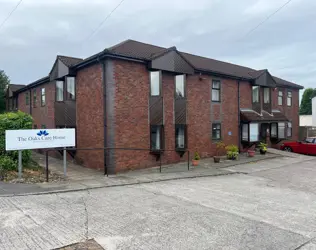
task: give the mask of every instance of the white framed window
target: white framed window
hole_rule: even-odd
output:
[[[175,136],[176,142],[175,140],[176,145],[176,149],[182,149],[186,148],[186,139],[185,141],[186,133],[186,125],[181,125],[177,124],[176,126],[175,124]]]
[[[56,81],[56,99],[57,103],[59,101],[63,101],[64,97],[63,99],[64,89],[63,91],[64,82],[62,81]]]
[[[278,105],[281,106],[283,105],[283,91],[278,91]]]
[[[75,77],[67,77],[67,91],[66,96],[67,100],[75,100]]]
[[[249,132],[248,134],[249,130],[249,124],[242,124],[242,141],[248,141],[249,139]]]
[[[258,86],[253,86],[252,89],[252,102],[255,103],[259,103],[259,93],[260,87]]]
[[[292,122],[288,122],[287,126],[288,124],[287,129],[287,137],[292,137]]]
[[[161,83],[160,85],[161,79],[161,72],[159,71],[151,71],[150,74],[150,92],[151,96],[159,96],[160,94],[160,89]]]
[[[292,106],[292,93],[293,92],[289,91],[287,93],[287,106]]]
[[[176,75],[175,78],[175,82],[176,82],[175,86],[176,94],[177,97],[185,97],[185,75]]]
[[[46,104],[46,99],[45,88],[42,88],[41,91],[41,106],[45,106]]]
[[[220,96],[221,84],[219,80],[213,80],[212,83],[212,101],[216,102],[220,102]]]
[[[270,88],[264,88],[264,102],[265,104],[270,103]]]
[[[259,141],[259,124],[257,123],[250,123],[249,126],[250,126],[249,130],[250,134],[249,139],[250,142],[255,142]]]
[[[279,124],[275,123],[271,123],[270,136],[272,138],[277,138],[277,130],[278,126],[277,125]]]
[[[163,128],[162,125],[151,125],[150,130],[151,136],[150,134],[151,142],[150,140],[151,146],[150,144],[151,150],[158,150],[162,149]]]
[[[285,137],[285,122],[279,122],[278,125],[278,138],[280,139],[284,139]]]

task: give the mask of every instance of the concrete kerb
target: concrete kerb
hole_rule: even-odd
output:
[[[138,181],[129,183],[119,184],[104,185],[93,187],[87,187],[72,189],[64,189],[49,191],[38,192],[34,193],[14,194],[4,195],[0,195],[0,197],[8,197],[27,196],[44,195],[60,193],[78,192],[82,191],[99,189],[103,188],[107,188],[138,185],[145,184],[147,184],[159,182],[163,182],[175,180],[188,179],[200,178],[207,177],[211,177],[224,176],[231,175],[246,174],[248,173],[240,172],[227,172],[225,173],[209,174],[205,174],[190,176],[181,177],[177,177],[162,179],[147,181]]]
[[[61,189],[57,187],[56,190],[43,191],[37,192],[31,192],[19,194],[8,194],[0,195],[0,197],[26,196],[33,195],[41,195],[59,193],[77,192],[96,189],[105,188],[136,185],[168,181],[185,179],[189,179],[207,177],[212,177],[230,175],[241,174],[245,175],[249,173],[238,171],[234,172],[222,170],[226,172],[218,173],[220,172],[213,173],[209,173],[205,172],[201,173],[197,172],[184,172],[192,174],[188,176],[181,176],[173,177],[163,176],[159,178],[155,179],[147,180],[140,180],[135,178],[131,178],[131,182],[127,183],[100,184],[93,187],[84,184],[84,182],[74,182],[69,184],[76,184],[83,187],[72,188],[65,187]],[[225,166],[216,168],[219,172],[222,169],[240,165],[253,163],[266,160],[268,160],[264,158],[259,159],[254,159],[246,162],[242,162],[234,161],[231,162]],[[274,153],[269,153],[273,155],[268,158],[269,159],[279,158],[284,156]],[[49,188],[49,184],[48,182],[45,188]],[[110,178],[116,178],[115,177],[107,177]],[[297,158],[294,155],[293,158]],[[175,174],[180,174],[178,173],[172,173]]]

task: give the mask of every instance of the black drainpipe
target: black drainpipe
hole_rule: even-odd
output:
[[[102,68],[102,76],[103,94],[103,100],[104,120],[104,148],[108,147],[107,146],[107,110],[106,99],[107,101],[106,94],[106,72],[105,61],[101,62],[99,56],[98,59],[97,59],[100,64]],[[107,163],[107,152],[108,151],[104,150],[104,175],[106,175],[108,174]]]
[[[240,116],[240,81],[238,81],[238,142],[239,154],[241,150],[240,151],[241,145],[241,131]]]

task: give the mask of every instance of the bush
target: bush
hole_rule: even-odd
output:
[[[31,116],[27,114],[20,111],[16,112],[12,112],[1,114],[0,115],[0,161],[2,161],[4,165],[0,165],[2,166],[7,165],[5,166],[10,166],[12,162],[17,162],[18,160],[18,151],[6,151],[5,148],[5,131],[7,130],[30,129],[32,129],[33,120]],[[23,150],[22,155],[23,164],[27,164],[30,161],[31,157],[31,151],[29,150]],[[11,159],[10,163],[8,159],[9,158]],[[16,170],[16,163],[14,169]]]
[[[200,160],[200,156],[199,156],[198,152],[195,152],[194,156],[194,160]]]
[[[238,150],[238,146],[234,145],[229,145],[226,147],[227,153],[227,158],[229,159],[233,159],[233,160],[237,159],[239,154]]]
[[[0,159],[0,169],[2,170],[11,171],[15,171],[13,170],[17,171],[17,161],[13,160],[11,157],[7,156],[1,156]]]

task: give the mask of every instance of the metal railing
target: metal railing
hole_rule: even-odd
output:
[[[49,152],[57,151],[61,151],[62,150],[66,152],[69,151],[93,151],[102,150],[104,153],[112,150],[117,151],[117,150],[128,151],[146,151],[150,152],[158,157],[159,157],[159,171],[161,174],[162,170],[162,157],[164,152],[177,152],[182,154],[183,156],[186,152],[187,154],[187,166],[188,172],[190,169],[190,151],[185,149],[181,150],[174,150],[176,149],[170,150],[163,149],[159,150],[156,150],[140,148],[112,148],[108,147],[110,148],[61,148],[47,149],[46,152],[45,162],[46,172],[46,180],[48,183],[49,179],[49,160],[48,162],[49,156]],[[105,163],[104,166],[104,176],[105,174],[108,178],[108,167]],[[66,158],[64,156],[64,162]]]

